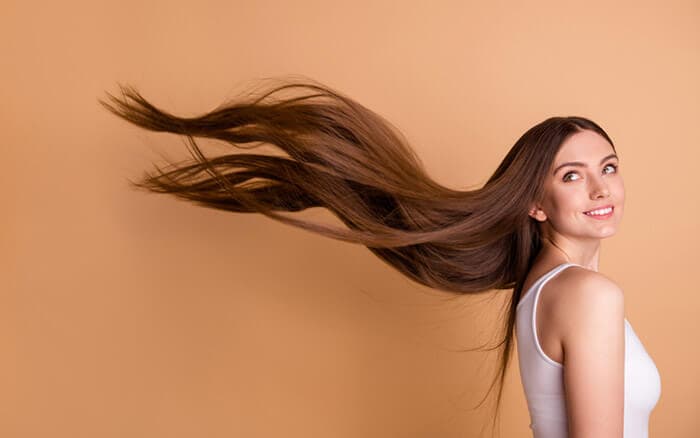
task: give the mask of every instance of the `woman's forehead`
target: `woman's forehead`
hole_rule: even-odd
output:
[[[584,130],[573,134],[564,141],[558,151],[553,164],[555,166],[568,161],[579,161],[596,163],[602,158],[610,154],[615,152],[611,144],[602,136],[594,131]]]

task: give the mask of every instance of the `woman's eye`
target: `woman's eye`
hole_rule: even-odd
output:
[[[573,175],[577,175],[577,174],[573,172],[569,172],[564,175],[562,179],[566,182],[567,181],[571,181],[571,179],[567,178],[568,176]]]
[[[604,167],[608,168],[606,167],[612,167],[615,173],[616,171],[617,173],[617,165],[612,164],[608,164]]]
[[[578,177],[576,179],[581,178],[580,177],[577,172],[573,171],[570,172],[566,173],[563,177],[563,181],[567,182],[568,181],[572,181],[576,180],[574,179],[569,178],[569,176],[574,176]]]
[[[568,172],[562,177],[563,181],[572,181],[572,179],[568,178],[568,176],[573,175],[574,175],[578,176],[576,172]],[[607,164],[604,168],[604,169],[610,167],[614,170],[610,172],[604,172],[607,173],[612,173],[617,172],[617,170],[618,166],[614,164]]]

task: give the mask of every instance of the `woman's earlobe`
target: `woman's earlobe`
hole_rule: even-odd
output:
[[[536,220],[540,222],[544,222],[547,218],[546,214],[541,210],[539,209],[533,209],[529,211],[529,216]]]

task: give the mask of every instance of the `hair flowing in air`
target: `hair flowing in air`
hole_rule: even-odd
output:
[[[198,117],[178,117],[151,104],[133,87],[120,85],[122,100],[108,93],[110,102],[98,101],[112,113],[146,130],[179,134],[186,138],[195,162],[170,165],[169,169],[156,168],[158,174],[148,174],[132,186],[159,193],[168,193],[201,206],[240,213],[260,213],[281,222],[348,242],[362,244],[387,264],[423,286],[459,294],[476,294],[502,289],[513,290],[506,304],[502,340],[498,342],[500,367],[487,393],[498,383],[495,423],[502,396],[503,382],[513,347],[515,311],[526,275],[542,245],[539,224],[527,214],[531,204],[544,197],[544,182],[562,142],[571,134],[586,129],[599,133],[614,147],[613,142],[597,123],[582,117],[551,117],[530,128],[518,139],[482,188],[461,191],[444,187],[429,177],[417,156],[400,132],[384,118],[343,94],[311,79],[278,84],[261,95],[236,99]],[[286,156],[238,153],[207,159],[195,142],[195,137],[218,139],[245,150],[265,144],[277,146]],[[283,215],[313,207],[325,207],[342,221],[348,229],[323,225]],[[280,92],[302,90],[302,94],[282,97]]]

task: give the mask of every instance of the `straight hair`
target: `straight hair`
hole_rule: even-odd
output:
[[[108,93],[109,101],[97,100],[114,115],[147,130],[184,135],[194,162],[174,164],[130,183],[133,188],[173,195],[199,206],[239,213],[259,213],[281,222],[350,243],[361,244],[394,269],[423,286],[457,294],[480,294],[496,290],[513,290],[505,304],[501,340],[489,350],[499,349],[498,369],[486,394],[498,387],[494,423],[498,417],[505,375],[512,352],[516,311],[525,278],[543,244],[539,224],[527,214],[531,204],[544,198],[544,184],[561,144],[573,133],[588,129],[601,135],[614,147],[612,140],[598,124],[582,116],[551,117],[529,128],[515,143],[482,188],[458,191],[440,185],[430,177],[406,139],[389,121],[347,96],[317,81],[308,79],[275,84],[260,96],[246,95],[225,103],[213,110],[191,118],[173,115],[147,101],[134,87],[119,85],[122,99]],[[213,138],[245,151],[267,143],[282,150],[284,157],[240,152],[207,159],[194,138]],[[297,212],[313,207],[325,207],[343,222],[348,228],[331,227],[281,214],[285,212]],[[301,95],[288,97],[278,96],[284,91],[301,91]]]

